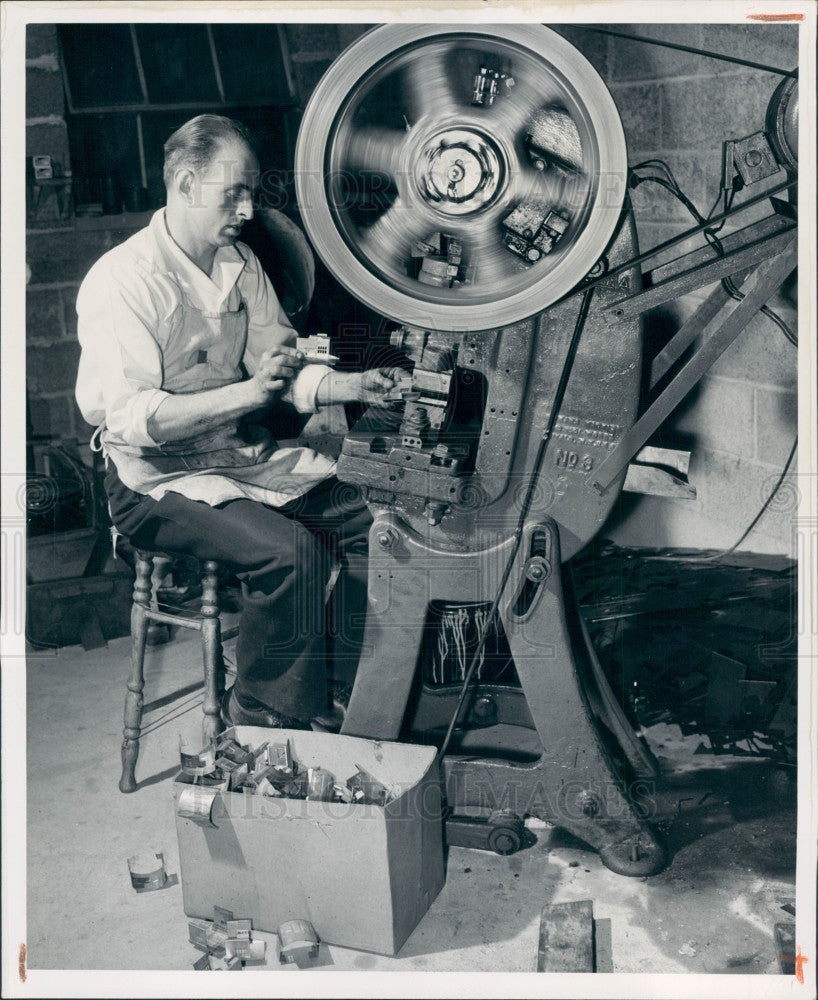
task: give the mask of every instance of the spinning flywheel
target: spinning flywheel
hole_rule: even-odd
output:
[[[594,266],[614,232],[623,204],[627,174],[625,140],[614,102],[595,70],[580,53],[556,33],[540,25],[386,25],[368,32],[337,59],[315,89],[304,116],[296,151],[296,187],[305,225],[316,249],[341,283],[373,309],[401,323],[440,330],[483,330],[511,324],[539,312],[567,293]]]

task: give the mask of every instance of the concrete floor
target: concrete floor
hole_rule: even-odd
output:
[[[660,724],[646,734],[663,767],[665,786],[657,799],[674,855],[670,869],[651,878],[627,879],[608,872],[593,853],[566,834],[535,821],[535,845],[509,858],[459,847],[449,850],[446,886],[395,959],[327,945],[321,945],[319,970],[535,972],[540,910],[547,903],[591,898],[596,919],[610,918],[613,972],[777,974],[773,924],[792,919],[780,907],[795,897],[795,801],[787,780],[763,762],[693,754],[701,738],[683,737],[676,725]],[[168,645],[149,649],[146,666],[146,728],[137,773],[138,791],[124,796],[117,789],[122,708],[130,640],[122,637],[91,653],[76,647],[28,658],[28,964],[30,969],[188,970],[200,954],[189,942],[180,886],[141,895],[131,889],[126,858],[147,847],[164,853],[169,873],[179,872],[171,788],[178,758],[178,733],[199,740],[201,691],[193,686],[201,675],[197,637],[181,636]],[[259,933],[268,943],[266,968],[278,970],[272,934]]]

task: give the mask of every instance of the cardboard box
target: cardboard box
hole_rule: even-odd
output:
[[[274,932],[282,922],[300,917],[310,921],[323,942],[389,955],[397,953],[444,885],[441,787],[434,748],[305,731],[277,730],[238,726],[235,739],[254,748],[269,740],[289,739],[293,757],[303,768],[319,766],[331,771],[341,784],[363,767],[397,793],[385,806],[278,798],[218,790],[210,814],[211,822],[176,816],[184,910],[187,916],[211,918],[214,904],[232,910],[237,917],[252,919],[254,928]],[[174,784],[175,800],[188,785],[178,779]]]

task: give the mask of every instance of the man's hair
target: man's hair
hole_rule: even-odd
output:
[[[244,125],[237,121],[226,117],[208,114],[204,114],[191,119],[174,132],[164,145],[164,161],[163,176],[166,188],[170,188],[176,171],[181,167],[188,167],[196,171],[204,169],[209,165],[222,143],[238,140],[243,141],[255,154],[256,145],[253,135]]]

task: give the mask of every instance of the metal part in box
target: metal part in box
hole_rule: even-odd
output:
[[[253,927],[273,932],[282,922],[298,917],[311,921],[322,942],[391,955],[400,949],[444,885],[441,788],[434,748],[313,732],[282,730],[280,736],[289,739],[293,756],[303,768],[324,766],[342,783],[362,767],[389,786],[395,794],[385,806],[280,798],[225,792],[217,793],[206,824],[178,814],[176,818],[184,909],[188,917],[210,917],[215,903],[253,920]],[[269,730],[236,726],[236,739],[243,745],[257,746],[269,739]],[[174,782],[175,798],[189,785]]]

